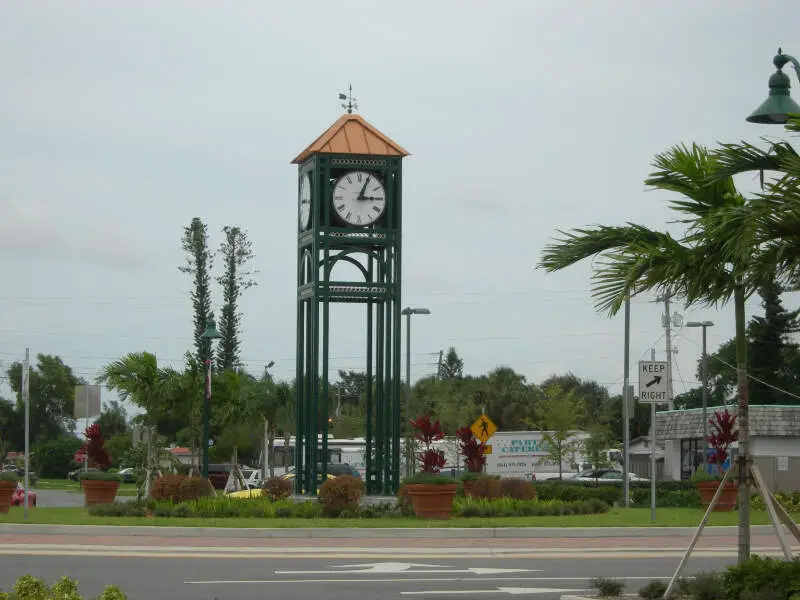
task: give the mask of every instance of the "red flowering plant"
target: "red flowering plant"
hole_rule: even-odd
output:
[[[104,446],[105,440],[98,424],[92,424],[85,429],[84,434],[86,440],[82,447],[76,454],[76,460],[80,455],[84,460],[88,460],[88,466],[97,469],[99,471],[87,472],[81,474],[80,479],[107,480],[120,480],[119,475],[111,474],[105,472],[111,464],[111,458]]]
[[[726,409],[723,411],[715,411],[713,419],[708,420],[712,430],[710,435],[705,438],[707,442],[713,451],[708,458],[708,463],[712,465],[716,465],[721,472],[729,457],[731,445],[739,440],[738,429],[736,425],[737,416],[732,414]],[[694,480],[713,480],[721,478],[721,475],[712,475],[709,473],[698,473]]]
[[[477,479],[483,476],[483,469],[486,462],[486,458],[484,454],[486,446],[476,438],[470,427],[462,427],[457,430],[456,435],[460,442],[459,451],[464,460],[467,471],[460,477],[464,480]]]
[[[440,470],[446,465],[446,458],[443,450],[438,449],[433,446],[434,442],[441,440],[445,437],[439,421],[432,422],[430,416],[423,416],[409,422],[414,430],[415,439],[423,444],[424,450],[416,454],[416,458],[422,470],[406,482],[409,483],[440,484],[454,483],[453,478],[440,475]]]

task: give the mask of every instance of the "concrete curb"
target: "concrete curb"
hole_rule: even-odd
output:
[[[688,538],[695,532],[695,528],[677,527],[635,527],[557,528],[538,527],[520,528],[442,528],[438,527],[406,528],[246,528],[80,525],[6,524],[0,524],[0,534],[34,534],[74,536],[140,536],[190,538],[255,538],[318,539],[330,538],[349,539],[452,539],[573,538],[617,538],[621,537],[638,538],[662,537]],[[705,527],[703,536],[717,536],[736,535],[736,526]],[[752,533],[773,533],[772,526],[752,526]]]

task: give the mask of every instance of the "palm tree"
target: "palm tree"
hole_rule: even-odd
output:
[[[722,144],[717,153],[719,167],[716,177],[729,177],[748,172],[759,172],[762,191],[752,203],[752,213],[748,216],[739,211],[728,209],[721,223],[720,235],[728,235],[746,221],[753,219],[757,225],[757,241],[764,250],[763,255],[765,266],[775,265],[776,277],[790,287],[796,287],[800,278],[800,155],[789,143],[765,140],[768,148],[763,149],[746,142],[735,144]],[[800,118],[790,119],[786,126],[789,131],[800,132]],[[765,180],[764,171],[774,172],[775,176]]]
[[[163,373],[158,369],[156,356],[148,351],[139,353],[130,353],[118,360],[106,365],[96,379],[97,383],[106,385],[109,389],[117,392],[123,401],[130,401],[146,411],[147,417],[151,424],[155,423],[160,415],[164,414],[165,409],[161,387]]]
[[[261,378],[252,380],[243,393],[245,405],[250,416],[263,418],[265,427],[266,453],[264,457],[265,463],[269,465],[270,478],[274,476],[274,440],[279,428],[286,430],[285,416],[290,405],[291,389],[285,382],[274,382],[266,368]]]
[[[695,144],[690,147],[680,145],[656,156],[653,164],[657,169],[645,182],[649,187],[677,192],[679,197],[669,202],[687,231],[679,238],[632,223],[622,226],[598,226],[561,233],[561,238],[545,247],[539,266],[549,272],[560,270],[584,259],[596,256],[593,292],[598,310],[614,316],[628,298],[646,291],[667,292],[684,298],[687,305],[697,304],[718,305],[734,299],[737,347],[737,378],[739,395],[740,458],[745,459],[749,456],[745,321],[744,305],[746,298],[757,290],[762,271],[755,267],[761,259],[755,239],[757,229],[753,219],[749,217],[750,205],[736,190],[731,177],[716,177],[717,157],[705,148]],[[746,469],[739,469],[739,561],[746,560],[750,555],[749,516],[750,492]],[[728,222],[731,211],[739,214],[734,236],[722,236],[721,232],[731,233],[732,227]]]

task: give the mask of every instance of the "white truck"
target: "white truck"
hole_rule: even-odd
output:
[[[523,431],[507,432],[497,432],[488,439],[487,445],[491,447],[491,453],[486,456],[486,472],[504,478],[521,478],[529,481],[556,478],[559,474],[559,465],[553,462],[542,431]],[[590,467],[583,451],[583,442],[590,435],[583,432],[576,432],[568,438],[567,443],[574,448],[562,461],[561,470],[564,477],[573,475],[577,472]]]

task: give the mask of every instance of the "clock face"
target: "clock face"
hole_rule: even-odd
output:
[[[308,228],[310,222],[311,210],[311,186],[308,174],[304,174],[301,180],[299,198],[299,221],[300,229],[304,230]]]
[[[333,209],[340,219],[348,225],[359,226],[367,226],[372,224],[382,216],[386,208],[386,193],[383,184],[374,174],[363,171],[352,171],[339,178],[334,185],[333,196]]]

